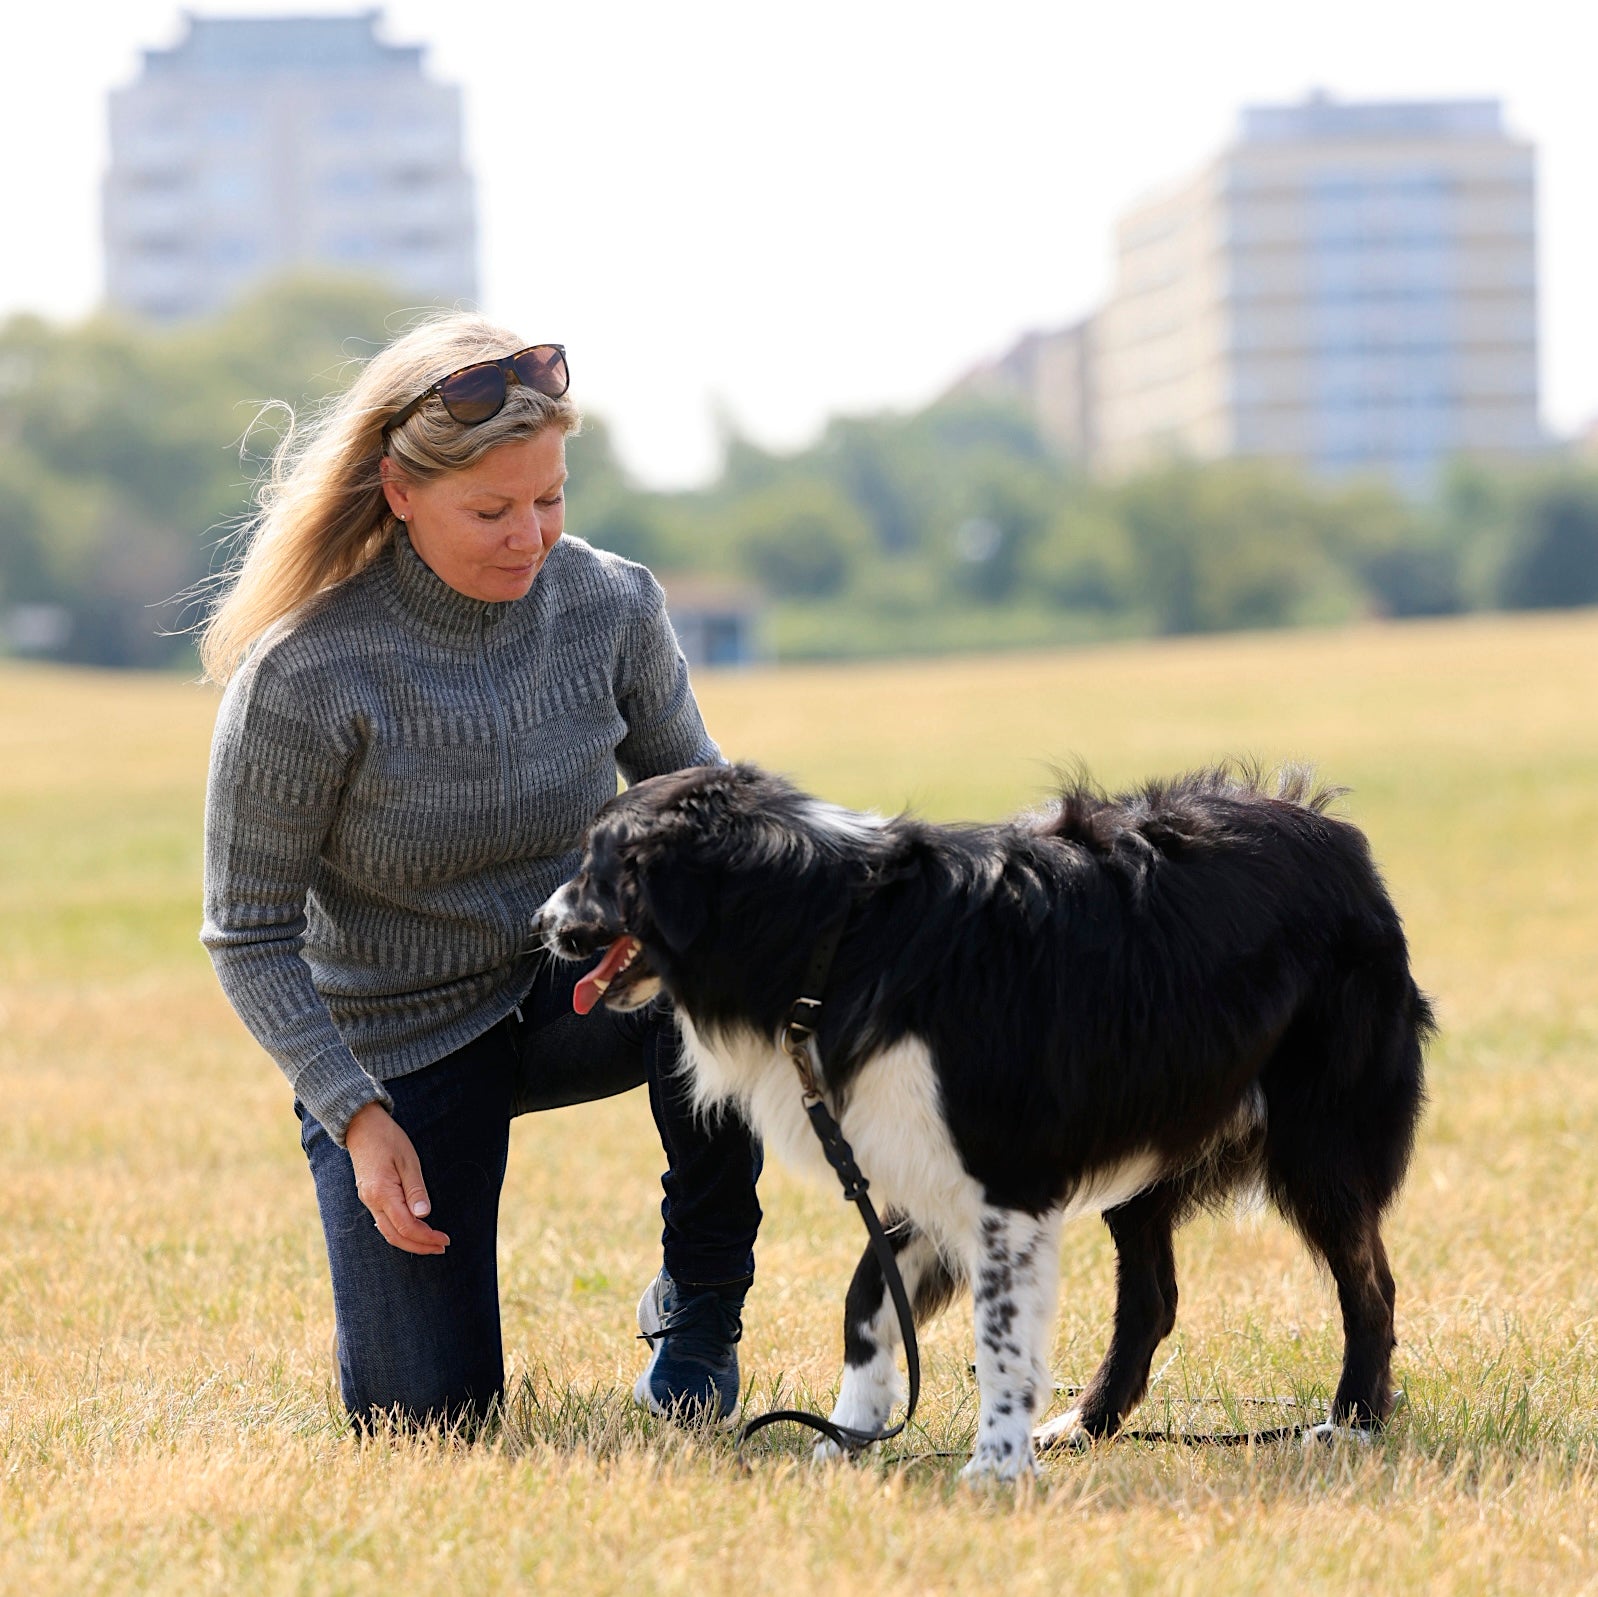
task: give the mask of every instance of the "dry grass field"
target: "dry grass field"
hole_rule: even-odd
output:
[[[654,1268],[657,1150],[640,1096],[517,1123],[500,1249],[513,1400],[488,1441],[352,1439],[331,1396],[329,1284],[285,1085],[228,1012],[197,943],[200,803],[213,696],[173,680],[0,668],[0,1592],[499,1592],[1007,1592],[1598,1591],[1598,613],[1137,645],[1047,656],[704,677],[700,698],[725,751],[766,761],[842,802],[947,817],[995,817],[1043,796],[1052,764],[1079,759],[1110,785],[1229,754],[1314,761],[1374,840],[1442,1020],[1419,1156],[1388,1232],[1399,1287],[1401,1416],[1374,1447],[1194,1449],[1127,1442],[1052,1461],[1019,1491],[967,1492],[953,1478],[975,1418],[966,1315],[957,1309],[927,1335],[924,1424],[863,1467],[812,1470],[800,1437],[781,1435],[744,1470],[725,1438],[682,1435],[632,1412],[632,1303]],[[1331,1292],[1278,1221],[1195,1224],[1179,1240],[1184,1306],[1143,1421],[1225,1427],[1265,1425],[1327,1398],[1339,1347]],[[824,1403],[837,1373],[840,1297],[861,1242],[851,1208],[774,1170],[764,1184],[768,1218],[742,1352],[754,1407],[781,1394]],[[1055,1369],[1062,1384],[1086,1378],[1106,1338],[1112,1265],[1102,1227],[1085,1221],[1067,1233]]]

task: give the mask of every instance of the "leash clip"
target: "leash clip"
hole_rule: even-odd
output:
[[[822,1100],[822,1092],[816,1076],[812,1044],[815,1039],[822,1004],[820,999],[801,996],[791,1005],[782,1033],[782,1044],[798,1072],[806,1104]]]

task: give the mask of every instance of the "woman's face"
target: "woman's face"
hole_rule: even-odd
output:
[[[472,466],[423,482],[412,480],[385,457],[382,463],[383,489],[391,510],[406,522],[410,540],[418,555],[442,581],[469,598],[493,602],[516,600],[526,594],[563,530],[565,469],[564,433],[548,426],[532,437],[495,447]]]

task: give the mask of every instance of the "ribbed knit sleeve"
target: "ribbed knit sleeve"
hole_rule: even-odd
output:
[[[225,993],[243,1022],[283,1070],[298,1098],[341,1144],[349,1119],[368,1101],[392,1105],[387,1093],[361,1066],[341,1038],[301,956],[307,893],[334,816],[353,752],[310,719],[311,707],[275,672],[269,654],[248,663],[224,694],[212,745],[205,818],[204,921],[201,935]]]
[[[706,730],[691,688],[688,667],[666,613],[664,592],[649,571],[634,567],[643,586],[636,615],[623,641],[617,684],[617,704],[628,729],[616,752],[618,766],[628,784],[648,777],[721,760],[720,752]]]

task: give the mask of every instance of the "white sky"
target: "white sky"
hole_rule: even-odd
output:
[[[1578,0],[1319,0],[1148,0],[1136,5],[1034,0],[729,0],[389,0],[384,38],[428,45],[431,72],[466,89],[468,159],[478,176],[484,309],[528,336],[569,345],[580,403],[611,422],[625,459],[649,483],[686,484],[714,470],[716,412],[768,446],[804,444],[829,414],[918,405],[1026,329],[1065,323],[1093,307],[1108,286],[1112,219],[1140,193],[1193,167],[1228,138],[1241,103],[1294,101],[1319,85],[1341,98],[1502,97],[1511,129],[1539,145],[1543,382],[1545,420],[1563,433],[1598,415],[1598,96],[1589,8]],[[177,8],[160,0],[6,0],[0,53],[0,317],[19,308],[78,318],[102,293],[97,187],[106,163],[105,92],[135,75],[140,47],[168,45],[182,32]],[[293,0],[279,6],[213,0],[204,14],[351,11],[359,4]]]

